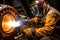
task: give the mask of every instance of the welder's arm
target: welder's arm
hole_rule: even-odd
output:
[[[58,17],[60,16],[53,13],[48,15],[47,14],[46,19],[45,26],[41,28],[36,28],[35,31],[35,35],[39,37],[41,36],[50,35],[54,28],[55,28],[56,22],[57,22],[59,18]],[[33,30],[31,30],[35,28],[27,28],[22,31],[28,36],[30,36],[31,35]]]

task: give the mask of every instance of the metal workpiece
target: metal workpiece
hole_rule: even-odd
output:
[[[11,21],[16,21],[18,18],[18,14],[16,10],[12,7],[8,5],[6,5],[2,4],[4,5],[0,4],[0,33],[3,37],[10,36],[12,32],[13,32],[15,28],[12,27],[7,25],[8,23],[6,22]]]

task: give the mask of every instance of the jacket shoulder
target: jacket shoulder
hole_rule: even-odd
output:
[[[47,15],[52,14],[52,12],[60,16],[60,12],[54,8],[50,6],[49,5],[50,9],[47,14]]]

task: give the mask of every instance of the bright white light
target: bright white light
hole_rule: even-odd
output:
[[[6,24],[11,27],[17,27],[21,25],[19,21],[12,21],[14,22],[11,21],[9,22],[6,23]]]
[[[38,3],[40,2],[36,0],[35,2]]]
[[[13,24],[13,27],[17,27],[21,24],[18,22],[13,22],[12,26]]]

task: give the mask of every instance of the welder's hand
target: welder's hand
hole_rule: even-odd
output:
[[[28,26],[23,24],[20,28],[20,32],[21,31],[25,29],[29,27]]]
[[[28,37],[26,36],[30,35],[29,29],[30,31],[29,26],[25,25],[24,24],[21,28],[20,26],[20,31],[22,35],[23,33],[23,38]]]
[[[37,17],[33,17],[35,18],[32,18],[32,20],[34,23],[38,23],[42,20],[41,19]]]
[[[28,25],[35,25],[40,23],[41,21],[41,19],[37,17],[31,18],[31,21],[28,22]]]

